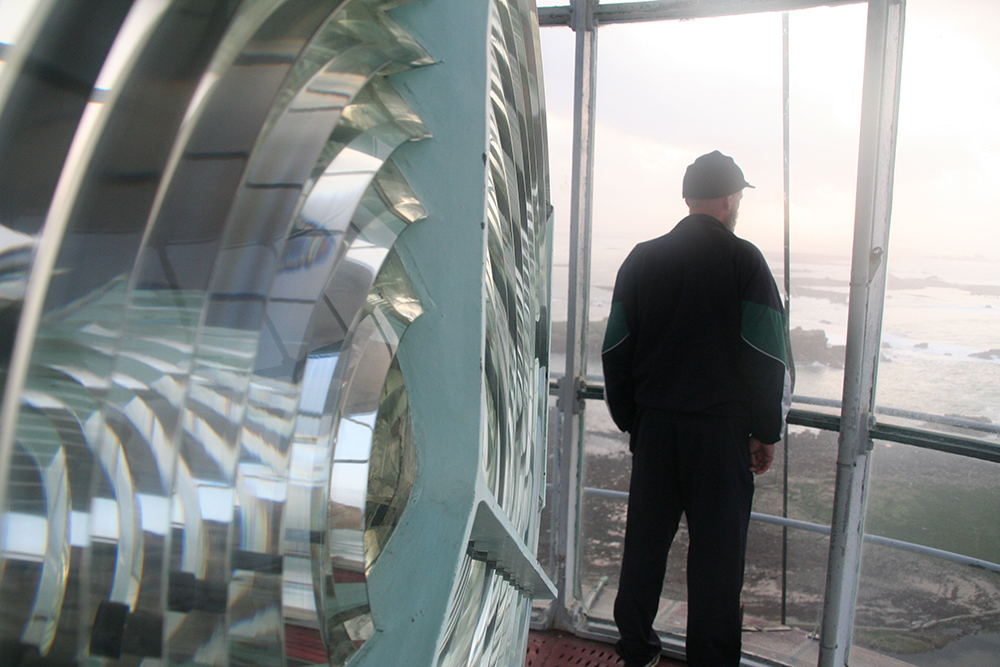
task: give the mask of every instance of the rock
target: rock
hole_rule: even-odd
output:
[[[816,363],[834,368],[844,368],[845,346],[830,346],[824,330],[805,330],[800,327],[796,327],[790,333],[793,356],[796,365],[803,366]]]

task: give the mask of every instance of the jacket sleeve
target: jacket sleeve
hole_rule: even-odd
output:
[[[633,361],[635,350],[635,337],[630,329],[627,315],[629,286],[629,263],[627,259],[619,272],[616,282],[608,321],[602,348],[602,361],[605,384],[605,400],[614,423],[621,431],[631,432],[636,417],[637,407],[633,374]]]
[[[766,444],[773,444],[781,438],[785,421],[791,404],[791,385],[783,308],[772,276],[761,255],[744,291],[742,302],[741,336],[743,341],[740,360],[740,371],[746,385],[751,412],[751,436]]]

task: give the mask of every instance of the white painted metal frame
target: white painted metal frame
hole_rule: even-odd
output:
[[[892,197],[905,0],[873,0],[869,2],[859,155],[855,226],[849,305],[847,345],[834,507],[821,639],[819,666],[847,665],[854,622],[854,609],[858,589],[872,441],[869,431],[874,424],[875,392],[886,281],[886,260]]]
[[[556,582],[559,592],[553,611],[557,627],[573,628],[579,624],[580,594],[576,573],[579,548],[579,515],[582,481],[582,441],[584,417],[584,402],[581,393],[586,375],[592,205],[596,90],[597,32],[593,14],[599,0],[573,0],[572,27],[576,33],[573,150],[570,222],[569,282],[565,373],[560,383],[559,408],[561,415],[556,459],[558,497],[554,505],[552,526],[556,539]]]

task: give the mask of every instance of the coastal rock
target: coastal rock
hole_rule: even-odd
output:
[[[795,364],[799,366],[818,364],[834,368],[843,368],[846,351],[846,347],[841,345],[830,345],[825,332],[821,330],[805,330],[800,326],[790,331],[791,346]]]

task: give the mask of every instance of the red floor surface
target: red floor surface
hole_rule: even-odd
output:
[[[579,638],[571,634],[555,631],[530,631],[529,636],[525,667],[623,667],[612,645]],[[661,658],[659,666],[664,667],[682,666],[684,663]]]

